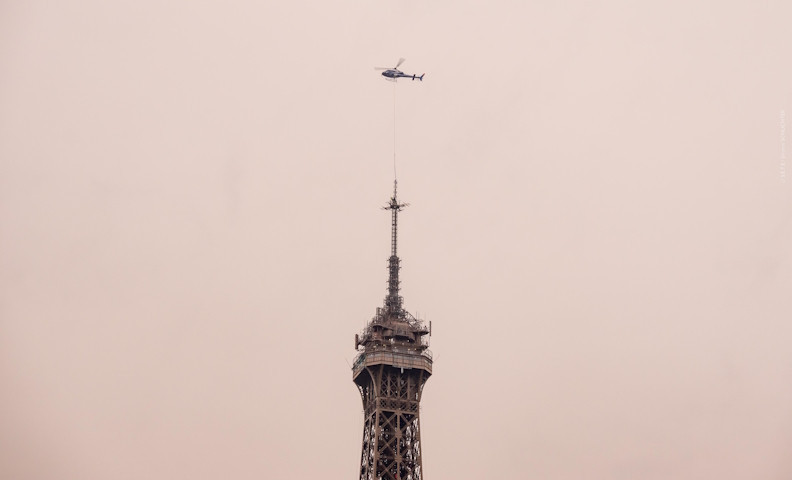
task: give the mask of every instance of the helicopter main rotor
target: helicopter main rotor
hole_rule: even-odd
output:
[[[397,63],[395,67],[375,67],[375,70],[389,70],[391,69],[398,70],[398,68],[405,60],[405,58],[400,58]]]

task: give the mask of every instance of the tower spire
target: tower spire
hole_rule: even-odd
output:
[[[388,294],[385,300],[385,305],[389,314],[401,316],[402,310],[402,298],[399,294],[399,289],[400,283],[399,279],[400,261],[397,252],[398,228],[398,213],[409,204],[399,202],[397,198],[397,181],[394,177],[394,186],[393,195],[387,205],[381,208],[387,210],[391,210],[392,220],[391,243],[391,255],[389,258]]]

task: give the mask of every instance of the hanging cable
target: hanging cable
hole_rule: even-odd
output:
[[[396,163],[396,82],[394,78],[393,87],[393,160],[394,178],[395,182],[397,178]]]

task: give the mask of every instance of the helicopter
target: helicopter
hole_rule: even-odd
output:
[[[406,60],[401,57],[395,67],[391,68],[387,67],[375,67],[375,70],[385,70],[381,73],[387,80],[395,82],[399,78],[407,78],[412,80],[416,80],[422,81],[425,73],[419,76],[415,74],[406,74],[397,68]]]

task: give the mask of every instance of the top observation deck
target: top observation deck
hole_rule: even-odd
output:
[[[426,327],[423,322],[402,309],[391,311],[387,308],[377,308],[377,312],[361,334],[355,336],[355,346],[358,350],[362,349],[355,359],[353,365],[353,378],[357,377],[365,367],[377,365],[386,365],[406,369],[421,369],[432,375],[432,355],[428,348],[429,344],[428,339],[430,332]]]

